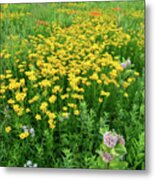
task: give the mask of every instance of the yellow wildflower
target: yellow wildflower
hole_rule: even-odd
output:
[[[129,83],[128,82],[124,82],[123,85],[124,88],[126,89],[129,85]]]
[[[102,80],[98,79],[100,80],[97,80],[98,85],[99,84],[102,84]]]
[[[37,114],[36,113],[35,119],[37,120],[41,120],[41,115]]]
[[[0,75],[0,80],[4,80],[5,79],[5,75],[1,74]]]
[[[7,101],[8,103],[9,104],[14,104],[16,102],[11,98]]]
[[[20,102],[24,100],[26,96],[26,93],[21,92],[17,92],[15,95],[16,100]]]
[[[43,102],[40,106],[40,110],[43,112],[46,112],[47,110],[48,103],[47,102]]]
[[[124,93],[124,97],[128,98],[128,93]]]
[[[10,84],[9,82],[8,89],[11,90],[12,90],[20,88],[20,83],[16,82],[16,80],[14,79],[10,79]]]
[[[69,113],[67,112],[63,112],[62,115],[63,118],[68,118],[69,117]]]
[[[139,72],[135,72],[134,74],[135,76],[139,76]]]
[[[102,100],[104,99],[100,98],[97,100],[101,103],[104,101]]]
[[[63,94],[65,95],[61,95],[61,99],[65,99],[69,98],[69,95],[67,94]]]
[[[63,90],[60,88],[61,87],[57,85],[53,87],[52,92],[55,93],[61,92]]]
[[[20,139],[24,139],[28,137],[29,136],[29,132],[26,132],[22,133],[19,135]]]
[[[52,129],[56,128],[55,127],[55,121],[53,119],[49,119],[48,124],[49,122],[49,127]]]
[[[29,89],[25,87],[24,89],[23,87],[23,92],[27,92],[28,90]]]
[[[25,84],[25,79],[24,78],[19,80],[21,81],[19,82],[21,86],[24,86]]]
[[[12,128],[9,126],[8,125],[5,129],[6,133],[9,133],[10,132]]]
[[[65,106],[62,108],[64,111],[67,111],[68,108]]]
[[[98,79],[98,74],[97,73],[93,73],[91,77],[90,75],[90,79],[93,80],[98,80],[99,78]]]
[[[68,106],[72,108],[76,108],[77,106],[77,105],[72,103],[68,103]]]
[[[74,110],[74,115],[79,115],[80,113],[80,111],[78,110]]]
[[[55,95],[52,95],[49,99],[50,104],[51,103],[55,103],[55,102],[57,98]]]
[[[39,99],[39,95],[37,95],[35,96],[27,102],[29,102],[29,104],[33,104],[31,103],[35,102]]]
[[[107,98],[110,94],[110,92],[106,92],[102,90],[101,92],[101,96],[107,96]]]
[[[41,88],[42,86],[42,88],[45,87],[50,87],[51,86],[51,82],[49,80],[45,79],[46,80],[42,80],[39,84]]]
[[[31,110],[28,108],[26,108],[26,113],[29,113]]]
[[[46,115],[51,119],[55,119],[56,117],[55,113],[48,111],[47,110]]]

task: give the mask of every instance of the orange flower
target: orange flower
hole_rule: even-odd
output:
[[[48,26],[48,22],[40,20],[38,20],[35,22],[39,25],[41,25]]]
[[[89,15],[94,16],[101,16],[101,13],[96,11],[94,11],[89,13],[91,14]]]

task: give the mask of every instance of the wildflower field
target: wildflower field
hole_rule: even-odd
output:
[[[36,167],[69,168],[114,169],[141,170],[145,168],[145,129],[144,106],[144,68],[145,64],[144,53],[144,1],[139,0],[132,2],[92,2],[60,3],[24,4],[1,4],[0,7],[0,166],[11,167]]]

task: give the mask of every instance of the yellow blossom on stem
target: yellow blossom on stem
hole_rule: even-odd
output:
[[[128,98],[128,93],[124,93],[124,97]]]
[[[80,111],[78,110],[74,110],[74,115],[77,115],[77,117],[80,113]]]
[[[51,103],[55,103],[55,102],[57,98],[55,95],[51,95],[53,96],[50,96],[49,101]]]
[[[22,116],[23,114],[23,108],[18,105],[19,104],[14,104],[13,107],[14,111],[16,112],[18,116]]]
[[[10,132],[12,128],[9,126],[8,125],[5,129],[6,133],[9,133]]]
[[[101,92],[101,96],[105,96],[109,97],[110,93],[111,92],[106,92],[102,90]]]
[[[104,99],[100,98],[97,100],[101,103],[104,101],[102,100]]]
[[[68,118],[69,117],[69,113],[67,112],[63,112],[62,115],[63,118]]]
[[[31,110],[28,108],[26,108],[26,113],[29,113]]]
[[[55,119],[56,117],[55,113],[48,111],[47,110],[46,115],[51,119]]]
[[[29,132],[26,132],[22,133],[19,135],[20,139],[24,139],[28,137],[29,136]]]
[[[36,113],[35,119],[37,120],[41,120],[41,115],[37,114]]]
[[[68,108],[65,106],[61,109],[63,109],[63,111],[67,111]]]
[[[41,106],[40,104],[40,109],[42,112],[46,112],[47,110],[48,103],[46,102],[42,102]]]
[[[52,119],[50,119],[48,120],[49,126],[52,130],[53,129],[55,128],[55,121]]]
[[[18,91],[15,95],[16,100],[20,102],[24,100],[26,96],[26,93],[19,92]]]
[[[9,104],[14,104],[16,102],[11,98],[7,101],[8,103]]]

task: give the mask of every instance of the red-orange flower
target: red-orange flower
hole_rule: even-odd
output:
[[[101,13],[96,11],[94,11],[89,13],[91,14],[89,15],[94,16],[101,16]]]

